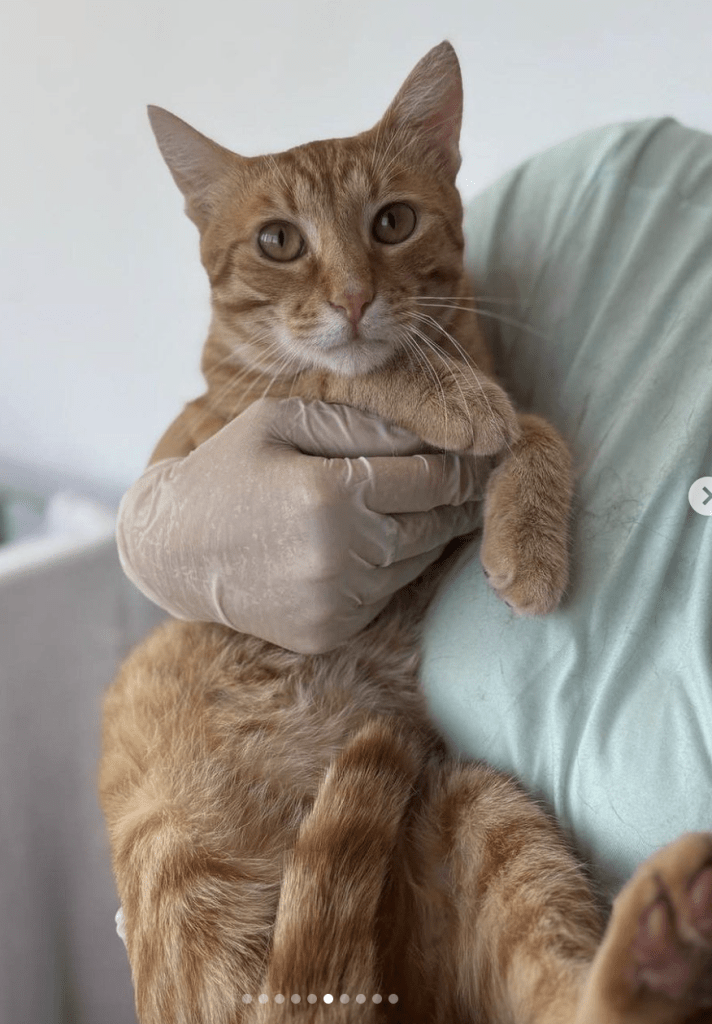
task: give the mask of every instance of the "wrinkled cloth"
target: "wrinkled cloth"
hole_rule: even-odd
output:
[[[165,459],[151,466],[124,496],[119,509],[117,540],[123,571],[148,598],[177,618],[218,622],[303,654],[330,650],[363,628],[401,587],[415,579],[454,537],[471,532],[480,521],[483,467],[473,458],[424,450],[422,442],[409,432],[349,407],[294,399],[261,399],[186,457]]]
[[[611,895],[643,859],[684,831],[712,829],[712,518],[696,514],[687,501],[691,483],[712,473],[712,137],[666,119],[610,126],[584,134],[528,161],[471,202],[466,217],[469,267],[488,303],[483,318],[512,396],[521,406],[548,417],[572,447],[576,480],[572,529],[572,569],[567,593],[557,611],[538,619],[515,618],[484,584],[476,549],[469,549],[431,607],[425,633],[423,679],[432,715],[452,745],[462,756],[481,758],[521,779],[563,822]]]

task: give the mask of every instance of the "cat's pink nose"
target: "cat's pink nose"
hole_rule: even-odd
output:
[[[336,296],[336,301],[328,303],[331,307],[342,311],[353,325],[355,328],[363,315],[365,308],[373,299],[373,292],[367,289],[361,289],[356,291],[346,291]]]

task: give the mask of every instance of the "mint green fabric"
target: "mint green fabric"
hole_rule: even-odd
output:
[[[558,814],[607,891],[612,894],[647,855],[685,830],[712,828],[712,519],[693,512],[686,497],[694,480],[712,474],[712,138],[668,119],[614,126],[590,132],[529,161],[471,202],[466,217],[470,265],[488,311],[504,318],[484,320],[510,389],[521,408],[546,415],[572,444],[577,474],[570,587],[561,608],[544,619],[519,620],[488,590],[474,546],[468,550],[432,608],[425,637],[424,683],[433,714],[455,749],[512,773]]]

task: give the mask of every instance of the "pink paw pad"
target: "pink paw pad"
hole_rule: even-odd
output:
[[[633,950],[637,963],[636,980],[652,991],[664,994],[673,999],[680,999],[689,987],[692,971],[686,955],[687,950],[677,935],[673,908],[665,892],[661,890],[657,898],[641,915]]]
[[[712,940],[712,866],[708,866],[698,873],[691,881],[689,889],[690,915],[690,922],[694,929],[705,939]]]
[[[633,948],[635,963],[634,974],[637,984],[654,992],[685,1003],[691,1002],[698,1007],[712,1005],[712,866],[708,866],[692,877],[687,890],[686,906],[675,908],[670,894],[661,879],[658,879],[658,895],[641,915]]]

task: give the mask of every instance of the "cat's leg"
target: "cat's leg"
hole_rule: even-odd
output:
[[[606,935],[594,964],[574,1024],[679,1024],[689,1021],[712,1023],[712,833],[685,835],[656,854],[643,864],[617,898]]]
[[[394,364],[365,375],[344,377],[315,372],[300,377],[300,393],[303,397],[348,404],[370,412],[410,430],[428,444],[444,449],[477,455],[491,455],[512,447],[520,437],[521,430],[516,412],[504,390],[486,374],[474,368],[441,365],[436,361],[415,369],[407,365]]]
[[[438,934],[437,943],[442,952],[440,1005],[452,1007],[443,1020],[479,1021],[500,1024],[573,1024],[582,991],[603,932],[605,916],[584,874],[554,822],[507,778],[484,766],[465,765],[443,769],[432,791],[423,825],[443,837],[441,872],[454,917],[445,934]],[[422,928],[421,944],[428,949],[428,928]]]
[[[481,561],[491,586],[501,598],[520,614],[543,614],[556,608],[567,582],[569,518],[572,494],[571,457],[563,440],[548,422],[534,415],[520,414],[521,437],[502,458],[487,482]]]
[[[226,705],[241,650],[239,635],[205,624],[168,622],[134,650],[106,695],[99,793],[110,836],[114,873],[125,919],[126,941],[133,979],[138,1017],[142,1024],[238,1024],[248,995],[256,998],[270,946],[281,881],[281,856],[290,836],[286,823],[300,811],[286,792],[266,801],[262,787],[240,784],[244,759],[234,735],[245,737]]]
[[[258,998],[262,967],[267,958],[280,882],[276,859],[256,854],[242,862],[230,852],[230,823],[201,823],[199,809],[188,809],[161,795],[162,780],[153,778],[135,795],[134,809],[114,824],[113,861],[125,918],[126,940],[134,985],[137,1014],[141,1024],[237,1024],[242,1018],[246,998]]]

